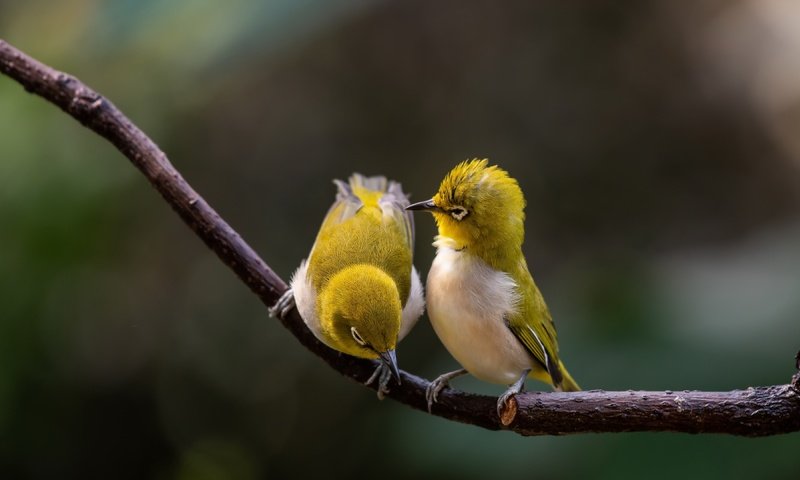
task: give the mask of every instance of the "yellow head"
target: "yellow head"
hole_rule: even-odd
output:
[[[460,163],[446,175],[433,199],[410,205],[407,210],[428,210],[433,213],[439,230],[438,242],[444,242],[454,249],[468,249],[486,259],[519,251],[524,237],[524,214],[525,200],[517,181],[509,176],[507,172],[496,166],[488,166],[488,159],[474,159]]]
[[[401,322],[402,308],[398,288],[390,276],[375,266],[364,264],[359,264],[344,268],[334,275],[322,288],[318,297],[318,307],[321,329],[330,347],[353,356],[372,359],[380,357],[399,376],[395,354]]]

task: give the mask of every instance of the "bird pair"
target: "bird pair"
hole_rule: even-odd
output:
[[[559,358],[556,330],[545,302],[530,273],[522,252],[525,200],[519,185],[507,172],[483,159],[462,162],[447,174],[432,199],[410,205],[399,184],[382,177],[351,176],[348,184],[337,180],[337,198],[325,217],[308,259],[303,261],[291,280],[291,287],[273,308],[273,314],[285,316],[295,305],[304,321],[317,338],[335,350],[357,357],[379,360],[377,369],[367,383],[378,381],[378,397],[383,398],[392,375],[401,382],[395,350],[422,314],[426,304],[419,276],[412,264],[414,225],[410,210],[426,210],[433,214],[439,233],[434,242],[438,252],[427,277],[428,316],[439,339],[463,368],[440,376],[429,385],[426,394],[429,410],[450,380],[466,373],[491,383],[509,385],[497,404],[500,413],[510,398],[521,391],[528,376],[547,383],[562,391],[580,390]]]

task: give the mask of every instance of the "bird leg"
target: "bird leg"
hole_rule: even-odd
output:
[[[504,413],[508,407],[508,403],[514,396],[522,391],[527,377],[531,370],[529,369],[525,369],[519,379],[513,384],[498,398],[497,407],[498,416],[502,418],[504,417]]]
[[[468,373],[467,370],[462,368],[458,370],[443,374],[438,377],[429,384],[426,389],[426,395],[425,393],[429,414],[431,411],[432,405],[438,401],[438,394],[449,385],[450,380]]]
[[[378,366],[374,372],[364,384],[365,385],[371,385],[377,378],[378,382],[377,395],[379,400],[383,400],[384,396],[389,393],[388,384],[392,376],[391,367],[382,362],[378,361]]]
[[[273,306],[269,310],[269,314],[272,316],[283,320],[293,308],[296,307],[292,289],[288,288]]]

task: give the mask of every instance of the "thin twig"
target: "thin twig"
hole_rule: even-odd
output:
[[[650,431],[673,431],[695,433],[724,433],[748,436],[761,436],[800,431],[800,375],[796,375],[791,384],[725,392],[643,392],[639,391],[617,392],[594,391],[571,393],[525,393],[517,396],[517,411],[509,427],[503,427],[497,417],[494,398],[446,389],[433,409],[434,415],[490,429],[507,428],[523,435],[538,435],[595,432]],[[185,180],[156,145],[109,101],[73,77],[46,66],[0,40],[0,71],[18,82],[27,90],[55,104],[85,126],[114,144],[142,173],[190,228],[205,242],[268,307],[275,303],[287,286]],[[362,383],[369,377],[375,367],[374,363],[340,354],[321,344],[308,330],[295,311],[282,322],[304,346],[345,376]],[[422,411],[426,411],[425,391],[428,381],[401,371],[402,385],[393,387],[389,397]]]

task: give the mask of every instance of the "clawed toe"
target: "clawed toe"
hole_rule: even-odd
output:
[[[449,387],[449,381],[468,372],[464,369],[460,369],[455,371],[443,374],[438,377],[427,386],[425,395],[429,414],[431,411],[433,404],[438,402],[438,396],[444,388]]]
[[[445,388],[449,386],[449,382],[446,380],[442,381],[438,378],[427,386],[425,395],[429,414],[432,409],[432,405],[438,401],[438,396],[441,391]]]
[[[383,400],[390,391],[388,388],[388,384],[392,376],[391,368],[380,361],[378,366],[374,372],[364,384],[369,386],[378,379],[377,396],[379,400]]]
[[[295,302],[292,289],[288,289],[271,308],[268,309],[271,316],[284,320],[290,311],[295,308]]]

